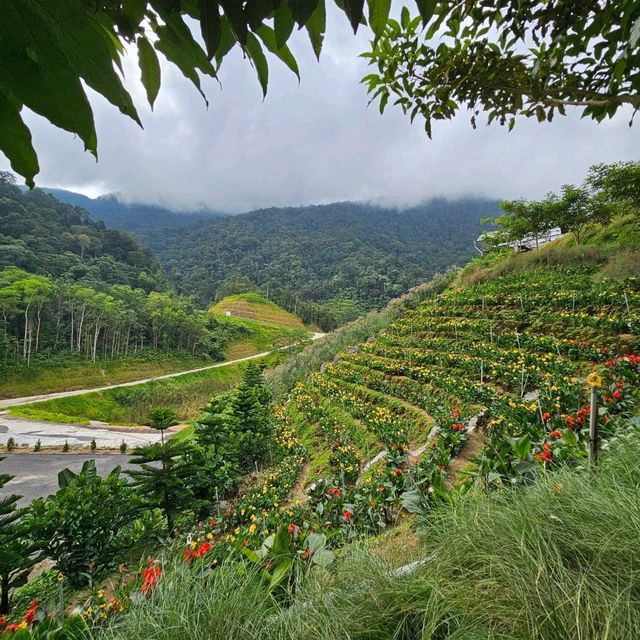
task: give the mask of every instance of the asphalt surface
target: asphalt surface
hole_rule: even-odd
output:
[[[97,453],[92,454],[84,453],[1,453],[0,457],[5,457],[0,463],[0,473],[16,476],[0,489],[0,498],[13,494],[22,496],[20,504],[25,506],[37,497],[45,497],[56,492],[58,485],[57,477],[59,472],[66,468],[78,473],[86,460],[95,459],[97,470],[100,475],[106,475],[118,465],[124,468],[129,468],[130,455]]]

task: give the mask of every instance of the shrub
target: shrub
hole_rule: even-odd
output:
[[[119,476],[119,467],[107,477],[101,477],[96,474],[94,465],[85,465],[81,473],[76,475],[69,472],[61,477],[61,487],[55,495],[34,501],[25,517],[33,537],[41,543],[48,556],[55,560],[59,569],[74,586],[85,584],[93,573],[98,574],[108,568],[116,566],[119,560],[131,545],[133,538],[132,524],[138,504],[127,482]]]

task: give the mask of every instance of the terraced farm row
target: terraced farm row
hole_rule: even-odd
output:
[[[285,523],[304,553],[305,531],[325,531],[330,545],[355,537],[375,533],[397,521],[403,510],[419,510],[438,500],[446,500],[453,482],[478,482],[487,487],[528,482],[545,469],[561,462],[577,465],[587,464],[589,393],[586,377],[595,372],[601,380],[598,393],[600,426],[604,439],[621,432],[624,422],[639,405],[640,354],[640,281],[595,282],[591,273],[582,269],[550,269],[499,278],[462,289],[453,287],[405,314],[382,334],[343,355],[295,389],[277,411],[282,443],[279,466],[208,532],[250,546]],[[452,462],[466,444],[461,460]]]

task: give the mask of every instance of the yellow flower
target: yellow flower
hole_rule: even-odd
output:
[[[599,373],[594,370],[586,379],[587,384],[592,387],[601,387],[603,382],[601,377]]]

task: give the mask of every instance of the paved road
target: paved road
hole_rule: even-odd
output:
[[[153,381],[167,379],[231,365],[267,356],[275,351],[286,349],[296,345],[295,344],[270,351],[264,352],[241,358],[195,369],[122,383],[100,387],[37,395],[24,397],[5,399],[0,400],[0,410],[13,406],[45,401],[53,399],[82,395],[87,393],[103,391],[111,389],[139,385]],[[310,340],[316,340],[324,336],[324,333],[314,333]]]
[[[114,454],[62,453],[51,454],[47,453],[30,454],[22,453],[3,453],[0,457],[6,457],[0,463],[0,473],[6,473],[16,477],[0,488],[0,498],[12,494],[22,495],[20,504],[24,505],[28,504],[35,498],[44,497],[56,492],[58,487],[57,474],[65,468],[69,468],[75,472],[79,471],[84,461],[95,458],[97,470],[100,475],[105,475],[118,465],[128,469],[129,455]]]

